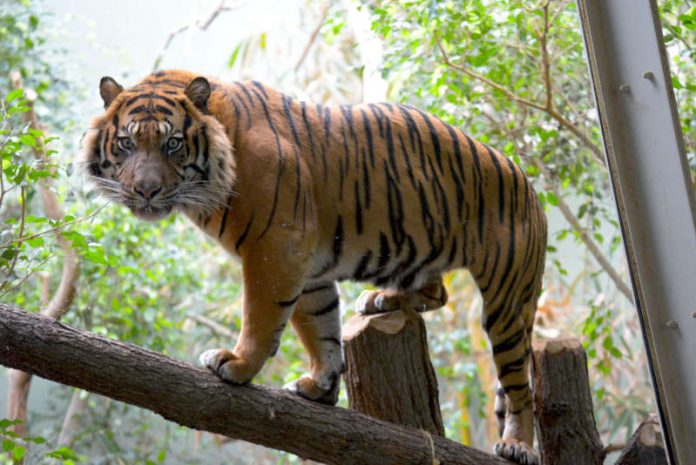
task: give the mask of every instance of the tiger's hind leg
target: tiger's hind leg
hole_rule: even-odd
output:
[[[342,357],[339,299],[336,284],[332,282],[315,285],[305,288],[299,299],[294,313],[291,318],[291,322],[310,357],[310,373],[290,383],[286,384],[285,388],[303,397],[322,403],[333,405],[337,403],[341,375],[343,371],[343,355]]]
[[[440,275],[436,275],[427,280],[421,287],[414,291],[406,291],[395,289],[391,289],[372,291],[365,291],[361,294],[356,303],[356,308],[359,313],[365,315],[383,313],[399,309],[410,308],[420,312],[437,309],[445,305],[448,299],[448,295]]]
[[[505,300],[498,295],[488,300],[484,294],[485,308],[485,325],[491,344],[499,381],[497,390],[495,407],[500,429],[501,439],[495,446],[495,453],[522,465],[539,465],[539,458],[533,448],[534,433],[533,402],[529,381],[529,368],[531,352],[531,325],[528,321],[534,313],[534,304],[526,303],[520,308],[509,300],[506,307]]]

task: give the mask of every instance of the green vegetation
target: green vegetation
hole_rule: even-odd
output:
[[[528,172],[546,206],[552,226],[546,284],[537,326],[540,334],[572,333],[581,337],[589,355],[598,425],[604,441],[623,441],[646,414],[654,409],[640,331],[630,300],[620,232],[603,157],[603,147],[593,102],[575,4],[569,1],[477,0],[455,1],[418,0],[309,3],[304,39],[319,25],[314,47],[297,50],[290,63],[275,61],[273,44],[287,40],[277,31],[260,31],[244,43],[229,44],[229,66],[245,79],[255,63],[271,63],[278,68],[278,86],[324,103],[360,100],[365,68],[354,44],[366,34],[355,27],[352,14],[367,19],[383,48],[382,74],[388,84],[388,99],[420,106],[501,150]],[[73,114],[71,103],[87,92],[64,72],[68,54],[57,41],[43,6],[27,0],[6,0],[0,6],[0,299],[33,311],[43,309],[58,289],[68,250],[76,251],[81,263],[75,298],[63,319],[70,324],[191,361],[205,348],[232,344],[239,327],[241,291],[238,264],[179,217],[152,224],[138,221],[125,209],[93,196],[83,181],[72,144],[91,115]],[[25,457],[35,463],[227,463],[227,445],[216,446],[217,439],[166,423],[154,414],[66,387],[54,387],[49,410],[29,416],[30,436],[18,437],[13,431],[16,423],[0,420],[1,463],[11,463]],[[479,318],[481,301],[469,276],[460,272],[446,277],[451,299],[446,309],[427,316],[431,350],[439,377],[448,437],[486,449],[496,433],[491,412],[494,376]],[[689,163],[696,174],[696,8],[691,0],[665,0],[660,3]],[[279,386],[306,371],[306,358],[293,331],[286,331],[280,351],[255,382]],[[55,192],[64,212],[58,219],[48,214],[41,200],[42,188]],[[296,458],[256,448],[251,452],[259,461],[296,463]],[[62,426],[69,399],[79,412],[67,432]],[[344,285],[344,305],[350,308],[361,287]],[[34,109],[43,129],[28,124]],[[10,78],[12,70],[20,73],[21,89]]]

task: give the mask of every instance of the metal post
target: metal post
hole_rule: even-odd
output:
[[[672,464],[696,465],[696,291],[696,210],[663,40],[655,0],[580,0],[578,3],[611,177],[632,278],[637,309],[641,322],[669,457]]]

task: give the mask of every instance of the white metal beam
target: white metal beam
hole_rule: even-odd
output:
[[[696,465],[696,289],[696,208],[683,146],[683,142],[655,0],[579,0],[578,4],[611,177],[631,272],[637,309],[641,322],[671,464]]]

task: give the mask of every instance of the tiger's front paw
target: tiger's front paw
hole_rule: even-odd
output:
[[[519,441],[513,438],[508,438],[500,441],[495,445],[494,450],[496,454],[521,465],[539,465],[540,461],[538,456],[531,446],[527,445],[525,442]]]
[[[204,352],[198,357],[201,364],[207,367],[222,379],[235,384],[245,384],[251,381],[256,374],[258,370],[247,361],[237,356],[231,351],[224,349],[211,349]]]
[[[288,390],[305,398],[313,401],[329,405],[334,405],[338,402],[339,385],[338,376],[337,374],[319,382],[315,381],[311,376],[305,375],[300,378],[285,385],[284,389]]]

